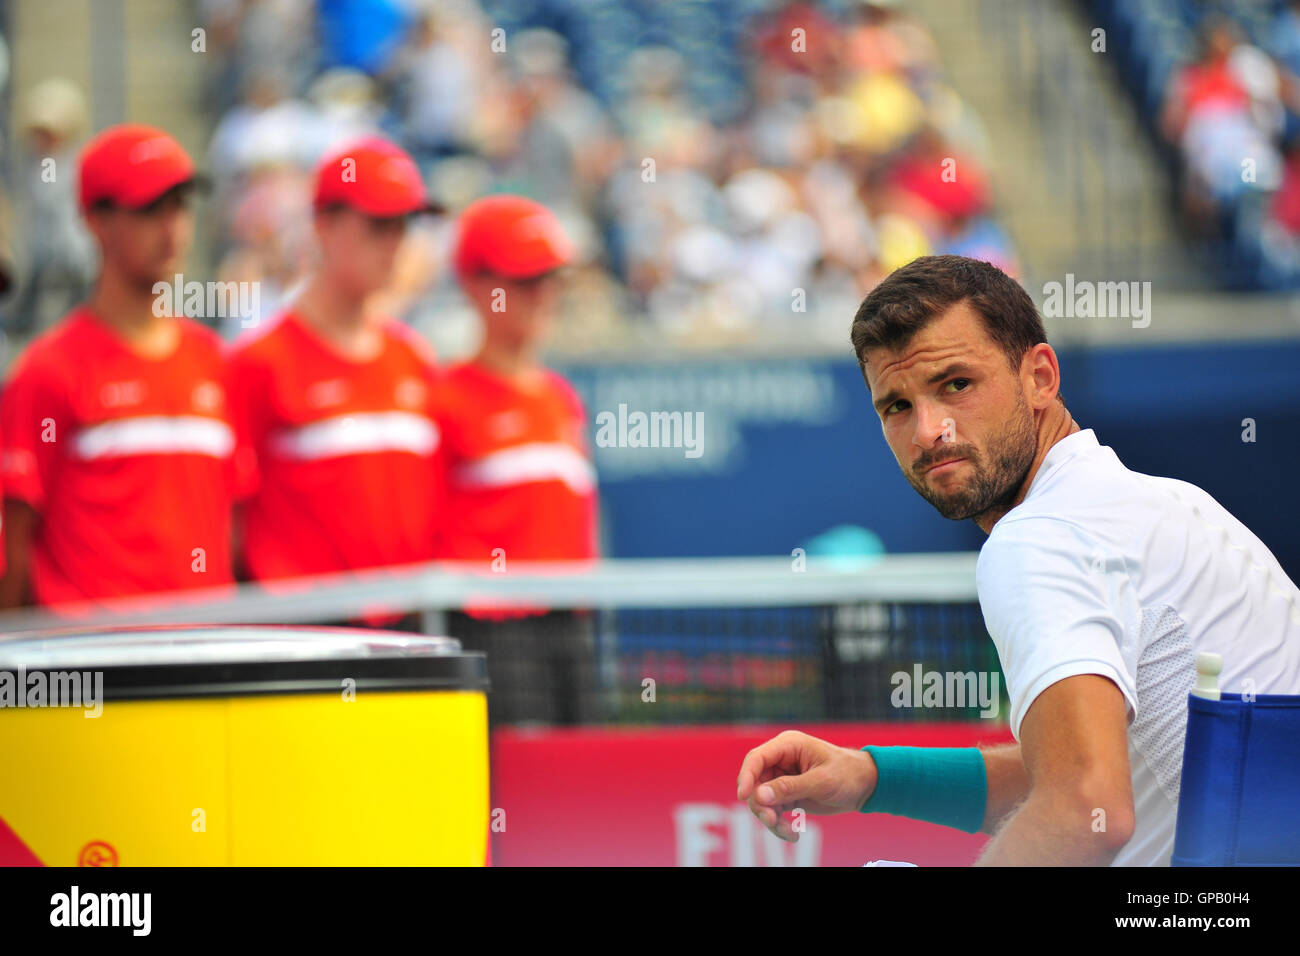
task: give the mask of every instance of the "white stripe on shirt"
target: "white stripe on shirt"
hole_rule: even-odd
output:
[[[387,412],[346,414],[295,428],[282,429],[271,438],[273,452],[284,458],[307,461],[352,455],[396,451],[431,456],[438,446],[440,437],[436,424],[426,417],[408,412],[391,411]]]
[[[223,458],[230,455],[234,445],[233,431],[228,424],[220,420],[197,416],[142,416],[110,421],[82,429],[73,441],[73,456],[83,460],[151,454],[194,454]]]
[[[538,442],[518,446],[490,454],[457,468],[455,477],[460,486],[474,488],[499,487],[550,480],[562,481],[578,494],[590,493],[596,483],[596,474],[590,461],[574,446],[560,442]]]

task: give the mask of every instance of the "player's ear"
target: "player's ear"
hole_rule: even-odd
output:
[[[313,230],[318,240],[323,238],[333,217],[331,211],[318,208],[313,211],[312,220]]]
[[[472,300],[477,301],[487,299],[493,295],[495,289],[502,286],[502,282],[486,272],[478,272],[461,276],[460,280],[465,291]]]
[[[97,204],[91,206],[84,211],[84,219],[88,230],[101,246],[105,243],[108,229],[113,211],[111,205]]]
[[[1038,343],[1027,352],[1023,364],[1032,379],[1032,393],[1030,399],[1031,406],[1035,408],[1046,408],[1055,398],[1060,386],[1059,361],[1052,347],[1046,343]]]
[[[339,220],[344,207],[340,204],[330,204],[324,206],[320,206],[313,209],[313,229],[319,245],[328,241],[328,237]]]

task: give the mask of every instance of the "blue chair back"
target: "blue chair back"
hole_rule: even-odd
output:
[[[1218,701],[1189,694],[1189,709],[1172,866],[1300,866],[1300,695],[1260,695],[1245,700],[1241,694],[1223,693]]]

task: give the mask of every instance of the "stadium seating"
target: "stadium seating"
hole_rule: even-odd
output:
[[[1113,59],[1122,80],[1173,179],[1185,186],[1188,176],[1180,149],[1161,135],[1162,106],[1181,68],[1195,61],[1198,49],[1197,32],[1210,16],[1226,16],[1239,28],[1242,40],[1273,54],[1275,25],[1284,5],[1263,0],[1248,0],[1226,5],[1198,3],[1193,0],[1145,0],[1141,4],[1120,0],[1085,0],[1085,5],[1095,22],[1107,31],[1107,51]],[[1217,234],[1204,242],[1199,250],[1204,264],[1225,288],[1237,290],[1290,290],[1300,288],[1300,261],[1270,249],[1278,234],[1267,226],[1268,208],[1276,189],[1263,183],[1240,189],[1217,215]],[[1294,137],[1300,118],[1292,111],[1287,116],[1284,140]]]

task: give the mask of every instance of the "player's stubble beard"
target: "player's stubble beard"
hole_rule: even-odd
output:
[[[953,520],[978,519],[987,513],[1005,513],[1018,495],[1037,452],[1037,435],[1032,414],[1022,392],[1017,391],[1017,403],[1003,427],[989,438],[986,456],[971,444],[941,443],[911,469],[903,469],[904,476],[916,491],[946,518]],[[941,491],[928,481],[924,471],[932,465],[951,458],[965,458],[973,473],[964,483],[950,491]]]

